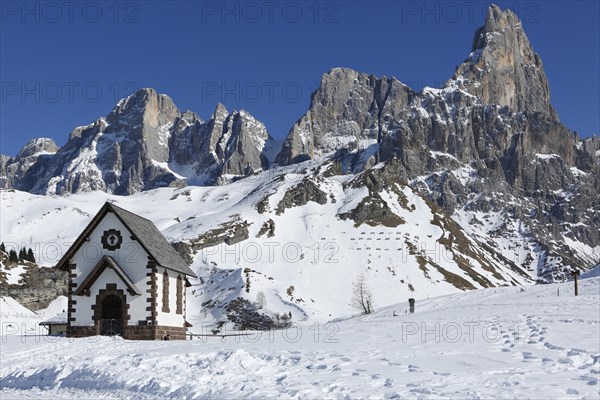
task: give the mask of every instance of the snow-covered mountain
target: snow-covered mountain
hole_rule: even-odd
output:
[[[39,242],[37,258],[51,265],[55,260],[48,249],[61,254],[107,198],[154,221],[192,265],[199,277],[188,303],[196,320],[218,320],[226,303],[239,296],[254,300],[262,293],[270,311],[291,312],[296,319],[324,318],[348,313],[352,284],[359,274],[365,274],[380,306],[417,298],[475,288],[566,280],[572,268],[586,270],[600,261],[600,137],[581,139],[562,125],[550,103],[548,84],[539,55],[534,52],[515,13],[490,6],[484,26],[476,31],[470,54],[443,88],[416,92],[394,78],[377,77],[338,67],[325,74],[306,114],[293,126],[282,147],[268,135],[266,127],[245,111],[230,113],[220,104],[207,122],[188,110],[182,114],[169,97],[146,88],[119,102],[110,114],[85,127],[76,128],[61,149],[48,138],[31,142],[15,157],[0,157],[3,190],[2,195],[2,240],[10,243]]]
[[[320,88],[314,93],[309,110],[292,128],[276,161],[285,166],[307,159],[315,159],[334,152],[344,166],[343,173],[356,173],[382,161],[397,159],[400,165],[399,176],[416,190],[430,198],[456,218],[463,228],[504,238],[509,247],[539,248],[540,258],[519,257],[518,262],[538,266],[544,279],[564,279],[563,272],[554,267],[559,264],[583,268],[599,258],[600,234],[600,137],[582,139],[562,125],[550,103],[549,87],[540,58],[534,51],[516,15],[509,10],[504,11],[490,5],[484,26],[476,31],[470,54],[441,89],[427,88],[418,93],[394,78],[380,78],[344,68],[335,68],[323,76]],[[482,225],[481,217],[487,215],[499,223],[489,227]]]
[[[266,299],[265,311],[293,313],[295,320],[324,319],[353,312],[349,305],[354,281],[363,273],[374,293],[375,304],[383,306],[403,301],[410,297],[421,298],[471,289],[527,284],[538,278],[541,268],[535,263],[521,263],[521,257],[539,260],[542,255],[539,247],[520,248],[517,259],[508,239],[489,234],[502,220],[497,214],[480,215],[482,229],[464,229],[441,209],[398,178],[399,162],[391,160],[357,174],[338,174],[339,163],[325,158],[270,170],[228,185],[212,187],[162,188],[126,196],[117,196],[98,191],[65,196],[44,196],[9,190],[1,193],[1,202],[8,205],[3,211],[2,237],[20,243],[34,235],[39,245],[35,249],[38,262],[50,265],[54,264],[106,199],[152,220],[189,262],[199,278],[188,293],[188,317],[192,322],[220,320],[226,304],[238,296],[254,301],[261,296]]]
[[[10,187],[38,194],[63,194],[98,190],[125,195],[158,187],[176,186],[181,187],[189,183],[205,185],[223,184],[269,168],[269,156],[276,145],[264,126],[245,111],[228,112],[223,105],[219,104],[210,120],[204,121],[197,115],[189,111],[181,113],[170,98],[151,89],[143,89],[118,102],[110,114],[86,126],[74,128],[66,144],[60,149],[49,139],[41,139],[28,143],[14,159],[4,156],[0,159],[3,187]],[[40,149],[32,153],[31,148]]]

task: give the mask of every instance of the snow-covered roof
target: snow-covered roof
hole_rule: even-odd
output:
[[[62,313],[58,314],[51,318],[42,322],[40,322],[40,325],[52,325],[63,324],[67,324],[67,320],[68,316],[67,311],[63,311]]]

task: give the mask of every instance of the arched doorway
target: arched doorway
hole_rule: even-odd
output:
[[[105,297],[102,301],[102,310],[100,322],[100,334],[103,335],[113,336],[122,334],[123,324],[123,302],[120,296],[112,294]]]

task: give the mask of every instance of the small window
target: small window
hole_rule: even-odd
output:
[[[183,280],[181,276],[182,275],[178,275],[177,280],[177,290],[176,295],[177,299],[176,304],[176,313],[179,314],[183,314]]]
[[[162,304],[162,312],[168,313],[170,312],[169,305],[169,277],[167,271],[165,270],[163,274],[163,291]]]

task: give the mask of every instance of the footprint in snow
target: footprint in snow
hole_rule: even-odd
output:
[[[567,356],[571,356],[578,355],[583,353],[587,354],[587,351],[585,350],[574,348],[567,353]]]
[[[551,350],[560,350],[558,351],[566,350],[562,347],[553,345],[551,343],[545,342],[544,345],[547,348]]]
[[[430,389],[426,388],[421,388],[419,389],[411,389],[410,392],[423,394],[426,395],[432,395],[433,393]]]
[[[598,385],[598,379],[594,377],[587,375],[581,375],[580,378],[581,380],[586,381],[586,385],[595,386],[593,385]]]
[[[328,388],[327,387],[327,392],[330,393],[334,393],[332,392],[342,390],[346,389],[344,387],[340,388],[335,384],[330,384]]]
[[[523,352],[523,360],[525,361],[529,361],[537,359],[538,358],[534,356],[529,352]]]
[[[308,369],[313,369],[322,370],[327,368],[327,365],[325,364],[320,364],[315,366],[314,364],[311,364],[305,367]]]

